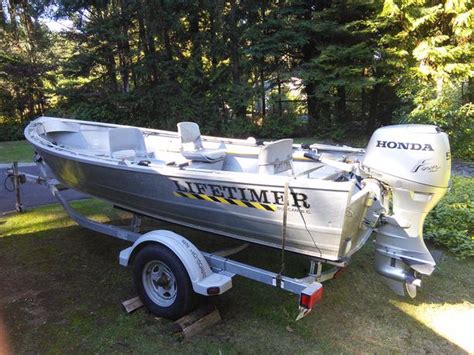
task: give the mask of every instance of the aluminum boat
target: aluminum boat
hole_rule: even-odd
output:
[[[287,250],[334,263],[342,263],[363,246],[373,232],[377,233],[376,269],[396,292],[414,294],[420,284],[418,274],[431,274],[435,264],[423,241],[422,228],[424,217],[446,192],[449,183],[450,169],[449,143],[446,135],[433,126],[416,125],[390,126],[375,132],[366,151],[354,148],[320,145],[297,145],[290,139],[267,142],[259,142],[253,138],[242,140],[201,135],[197,123],[179,122],[177,132],[102,123],[41,116],[26,127],[25,136],[55,175],[63,184],[133,212],[241,240]]]

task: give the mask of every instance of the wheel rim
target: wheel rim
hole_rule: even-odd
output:
[[[142,278],[145,291],[152,301],[156,304],[163,307],[167,307],[173,304],[176,298],[177,292],[176,277],[167,265],[162,262],[157,260],[154,260],[147,263],[143,269]]]

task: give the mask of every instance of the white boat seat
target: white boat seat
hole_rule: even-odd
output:
[[[293,169],[292,164],[293,146],[293,139],[283,139],[268,144],[263,147],[259,153],[257,165],[258,165],[258,173],[272,175],[281,173]]]
[[[145,141],[142,133],[138,128],[118,127],[120,128],[111,129],[109,132],[110,155],[112,158],[123,159],[147,158],[147,155]]]
[[[189,160],[199,162],[207,162],[212,163],[220,161],[225,158],[225,149],[207,149],[203,147],[199,126],[193,122],[181,122],[177,124],[178,130],[181,140],[181,152],[184,157]]]

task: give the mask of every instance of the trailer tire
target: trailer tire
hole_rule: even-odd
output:
[[[148,310],[152,313],[157,316],[174,320],[188,313],[196,306],[197,296],[193,290],[189,276],[183,264],[173,251],[165,246],[156,244],[146,246],[138,252],[134,261],[133,274],[135,286],[139,296]]]

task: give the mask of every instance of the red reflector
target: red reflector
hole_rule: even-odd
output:
[[[220,291],[219,287],[211,287],[207,288],[207,291],[208,295],[216,295],[220,293]]]
[[[322,300],[323,292],[323,287],[321,287],[316,291],[310,295],[303,293],[301,293],[300,300],[300,306],[310,309],[317,303]]]

